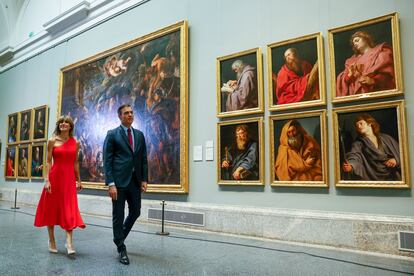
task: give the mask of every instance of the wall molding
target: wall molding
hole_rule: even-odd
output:
[[[11,48],[12,54],[8,53],[8,59],[2,58],[4,54],[0,50],[0,73],[16,66],[21,63],[54,47],[68,40],[111,19],[136,7],[150,1],[150,0],[99,0],[95,1],[83,1],[77,5],[49,21],[43,24],[44,29],[30,38],[15,45],[9,45],[5,48]]]

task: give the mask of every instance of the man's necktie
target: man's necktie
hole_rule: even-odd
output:
[[[132,137],[131,130],[129,127],[127,131],[128,133],[128,138],[129,144],[132,150],[133,150],[133,141]]]

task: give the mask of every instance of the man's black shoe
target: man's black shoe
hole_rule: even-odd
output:
[[[124,264],[125,265],[129,265],[129,260],[126,249],[122,250],[119,254],[119,259],[120,263]]]

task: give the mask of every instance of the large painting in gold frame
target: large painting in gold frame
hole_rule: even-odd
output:
[[[326,128],[326,110],[319,110],[297,113],[293,113],[269,116],[270,132],[270,158],[271,186],[288,187],[329,187],[327,149],[328,146]]]
[[[404,100],[361,105],[337,108],[333,110],[333,115],[335,154],[335,179],[336,187],[392,188],[410,188],[406,122],[404,108]]]
[[[108,130],[120,125],[116,110],[123,103],[131,103],[135,114],[134,127],[143,131],[146,139],[149,164],[149,179],[148,192],[188,193],[188,26],[186,20],[177,23],[113,48],[61,69],[58,102],[58,115],[68,114],[75,119],[75,134],[81,145],[80,158],[81,179],[86,188],[105,189],[102,152],[103,141]]]
[[[369,100],[375,98],[390,97],[402,94],[403,90],[398,13],[393,13],[387,15],[329,30],[329,36],[331,83],[332,100],[334,103],[361,100]]]

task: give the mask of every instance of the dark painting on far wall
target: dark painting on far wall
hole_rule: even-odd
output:
[[[72,116],[75,124],[74,134],[80,142],[80,174],[86,188],[105,189],[103,163],[103,143],[108,130],[117,127],[121,124],[116,111],[119,106],[126,103],[131,104],[135,117],[133,127],[142,131],[145,135],[148,157],[148,171],[149,183],[147,192],[161,192],[184,193],[188,192],[188,153],[187,135],[188,131],[187,64],[187,21],[182,21],[173,25],[136,39],[87,59],[61,69],[61,84],[59,94],[59,105],[58,114]]]
[[[48,123],[48,106],[46,105],[44,106],[38,107],[34,109],[33,114],[34,112],[33,127],[32,140],[35,141],[40,141],[45,140],[47,139]]]
[[[19,117],[19,142],[29,142],[30,140],[30,134],[32,126],[32,110],[30,109],[28,110],[27,110],[20,112]]]
[[[5,163],[4,168],[5,166],[4,174],[6,179],[13,178],[15,178],[17,174],[16,169],[16,146],[8,146],[9,147],[6,147],[5,157],[6,155]]]
[[[8,116],[8,120],[7,139],[7,144],[13,144],[18,142],[18,137],[19,139],[18,132],[18,113],[14,113],[9,115]]]
[[[31,178],[34,179],[43,179],[44,177],[45,170],[46,152],[46,144],[44,143],[36,143],[31,146],[31,155],[30,153],[31,159]]]
[[[388,15],[329,30],[330,61],[331,75],[331,89],[333,102],[341,102],[370,99],[374,98],[395,96],[403,93],[400,51],[400,42],[398,22],[398,13]]]
[[[29,156],[30,150],[30,146],[27,144],[18,147],[17,164],[17,177],[20,179],[28,179],[30,176],[30,160]]]

